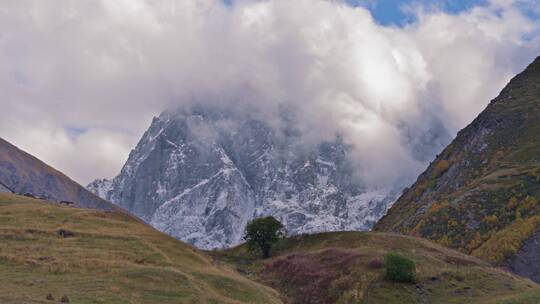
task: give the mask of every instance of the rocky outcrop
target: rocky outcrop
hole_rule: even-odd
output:
[[[103,198],[107,196],[108,192],[110,192],[112,188],[112,181],[108,179],[96,179],[88,185],[87,185],[86,189],[98,196]]]
[[[241,241],[246,223],[255,217],[266,215],[276,216],[283,222],[290,234],[343,230],[368,230],[379,217],[383,214],[399,193],[400,185],[383,189],[368,189],[355,177],[349,157],[350,149],[338,136],[335,141],[309,146],[301,143],[299,136],[290,125],[278,130],[263,122],[224,111],[194,109],[190,110],[169,111],[154,119],[150,127],[131,154],[121,172],[112,182],[110,190],[105,194],[99,192],[109,187],[106,181],[97,181],[89,186],[91,190],[127,209],[159,229],[173,236],[205,249],[235,245]]]
[[[524,242],[522,246],[515,256],[509,261],[509,268],[514,272],[525,277],[527,277],[537,282],[540,282],[540,230],[534,234],[534,235]]]

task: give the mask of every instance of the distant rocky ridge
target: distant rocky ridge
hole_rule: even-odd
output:
[[[12,191],[6,186],[1,183],[0,184],[0,192],[3,193],[12,193]]]
[[[52,201],[63,201],[72,203],[78,207],[104,210],[109,211],[121,211],[121,209],[113,204],[95,195],[60,172],[42,162],[38,159],[23,151],[6,141],[0,138],[0,192],[12,192],[12,193],[46,199]]]
[[[287,126],[280,130],[273,129],[264,122],[222,111],[203,109],[166,111],[154,119],[150,127],[131,154],[120,174],[113,180],[97,180],[86,187],[91,191],[125,208],[162,231],[198,247],[207,249],[231,246],[241,242],[246,223],[255,217],[266,215],[274,215],[284,222],[290,234],[348,230],[369,230],[398,196],[403,185],[391,185],[383,189],[368,189],[353,173],[353,167],[349,158],[350,148],[338,137],[333,141],[310,147],[299,144],[299,137],[292,128]]]

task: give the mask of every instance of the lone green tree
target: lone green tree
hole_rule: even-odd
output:
[[[260,251],[264,259],[270,257],[270,252],[273,245],[286,235],[283,224],[273,217],[269,216],[267,217],[255,219],[248,223],[246,227],[246,232],[244,238],[247,242],[248,250],[252,252],[255,251]]]

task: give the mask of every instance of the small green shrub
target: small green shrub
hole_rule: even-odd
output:
[[[385,256],[384,261],[385,265],[385,279],[395,282],[402,283],[414,283],[416,280],[416,267],[414,261],[408,258],[395,253],[390,253]]]

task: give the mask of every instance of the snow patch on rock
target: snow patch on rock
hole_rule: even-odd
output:
[[[233,246],[241,242],[246,224],[255,217],[271,215],[281,220],[290,234],[346,230],[369,230],[378,219],[383,216],[391,204],[397,197],[402,186],[374,189],[369,189],[355,177],[348,155],[350,148],[338,138],[332,142],[327,142],[311,147],[298,146],[295,135],[275,135],[280,134],[294,134],[294,132],[276,132],[263,122],[210,111],[179,111],[164,113],[153,121],[150,127],[130,155],[120,174],[113,181],[97,180],[88,186],[89,190],[125,208],[165,233],[204,249],[209,249]]]

